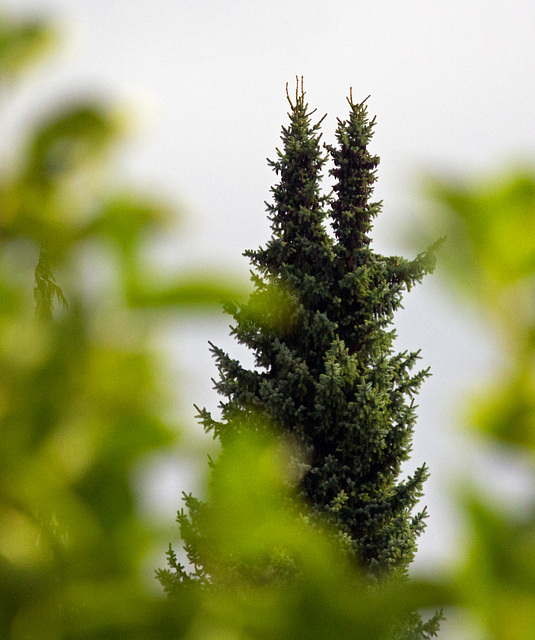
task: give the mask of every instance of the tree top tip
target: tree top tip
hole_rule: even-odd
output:
[[[361,109],[369,98],[371,97],[371,94],[366,97],[363,101],[357,104],[356,105],[353,101],[352,87],[350,87],[349,96],[347,100],[349,104],[352,109]]]
[[[300,76],[296,75],[296,84],[295,97],[296,105],[300,99],[303,100],[305,95],[304,88],[304,80],[302,75],[299,83],[299,77]],[[287,81],[286,86],[286,95],[289,103],[293,109],[294,105],[290,97],[289,92],[288,86],[289,88],[289,84]],[[299,87],[300,89],[300,96],[299,93]]]

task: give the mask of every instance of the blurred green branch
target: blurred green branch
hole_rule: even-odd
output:
[[[502,451],[510,465],[515,460],[535,479],[535,205],[535,171],[524,169],[505,171],[468,184],[436,177],[430,181],[428,191],[440,214],[433,221],[428,220],[431,234],[446,233],[448,240],[441,255],[445,275],[453,288],[469,299],[487,320],[489,329],[495,331],[504,366],[470,404],[466,426],[477,433],[483,442],[492,445],[498,456]],[[463,551],[464,562],[454,576],[457,605],[474,615],[483,637],[495,640],[527,640],[535,638],[535,494],[530,486],[530,507],[511,501],[504,510],[489,500],[484,491],[475,486],[463,486],[463,502],[470,532]],[[499,484],[502,478],[496,477],[492,480]]]
[[[140,271],[152,271],[143,247],[147,231],[163,234],[174,221],[170,209],[130,190],[127,196],[116,193],[103,174],[124,128],[116,112],[103,102],[89,98],[75,103],[64,101],[27,131],[21,151],[7,158],[0,177],[0,637],[14,640],[76,638],[164,638],[182,636],[194,611],[183,614],[149,590],[141,574],[147,553],[162,545],[160,528],[145,521],[139,513],[133,480],[139,462],[152,452],[174,452],[178,434],[172,420],[172,393],[149,341],[159,324],[130,305],[132,295],[149,311],[169,306],[178,314],[195,306],[216,308],[233,289],[230,279],[220,288],[214,275],[207,284],[181,275],[178,282],[145,277],[141,296]],[[16,80],[52,42],[53,30],[43,21],[18,22],[0,17],[0,83]],[[107,271],[111,276],[99,298],[90,293],[95,271]],[[91,251],[103,261],[86,263]]]

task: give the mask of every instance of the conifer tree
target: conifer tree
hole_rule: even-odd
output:
[[[332,159],[333,197],[321,195],[322,170],[328,158],[321,146],[320,124],[312,124],[302,85],[290,102],[289,127],[282,127],[282,146],[271,165],[279,179],[267,208],[273,235],[264,248],[245,252],[253,266],[254,289],[246,305],[228,305],[226,310],[234,316],[233,336],[254,353],[256,366],[249,370],[218,347],[211,345],[220,377],[214,386],[222,397],[220,419],[216,419],[206,410],[198,411],[203,427],[221,441],[224,451],[226,439],[242,428],[257,428],[259,414],[283,434],[291,434],[304,452],[299,492],[314,512],[332,522],[350,555],[374,583],[386,579],[404,577],[416,551],[416,541],[424,527],[425,511],[413,513],[428,472],[423,464],[408,479],[400,479],[401,465],[409,456],[416,415],[414,397],[429,371],[412,372],[419,353],[394,353],[393,314],[401,305],[402,294],[434,269],[434,246],[413,260],[379,255],[372,250],[370,234],[373,220],[381,210],[381,202],[370,202],[379,159],[368,150],[375,120],[369,121],[365,103],[355,104],[350,93],[348,119],[338,121],[335,146],[325,146]],[[182,536],[195,574],[188,574],[171,552],[171,564],[179,580],[196,578],[209,581],[209,570],[195,549],[202,533],[196,525],[196,514],[206,506],[191,496],[185,496],[187,510],[179,515]],[[395,637],[426,638],[436,633],[439,615],[424,624],[417,613]],[[170,574],[160,576],[169,585]]]

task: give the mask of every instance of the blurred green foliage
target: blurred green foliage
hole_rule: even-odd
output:
[[[470,400],[467,427],[498,455],[507,456],[507,463],[527,469],[533,483],[535,476],[535,172],[521,168],[468,183],[435,178],[430,184],[430,194],[438,207],[440,232],[448,236],[441,257],[446,267],[444,271],[457,295],[465,296],[480,312],[479,317],[488,323],[486,329],[494,332],[503,365],[486,388]],[[459,606],[470,612],[478,624],[483,638],[498,640],[525,640],[535,638],[535,495],[532,484],[527,490],[531,497],[529,509],[521,498],[503,508],[487,497],[479,487],[464,487],[463,498],[470,534],[460,554],[466,561],[454,578]],[[431,233],[437,233],[436,219]],[[493,482],[500,483],[501,477],[495,477]]]
[[[6,155],[0,179],[0,637],[19,640],[41,638],[166,638],[181,635],[188,624],[176,607],[147,587],[142,568],[148,551],[161,544],[158,529],[140,517],[132,478],[141,459],[153,450],[175,449],[179,427],[168,419],[172,412],[171,389],[165,385],[160,361],[150,345],[164,308],[218,307],[234,288],[213,275],[200,282],[188,277],[157,279],[143,249],[146,234],[163,234],[174,222],[169,208],[128,188],[119,189],[105,178],[124,128],[120,114],[92,97],[75,102],[63,101],[26,131],[21,148]],[[5,105],[15,84],[54,38],[52,28],[38,21],[20,22],[0,16],[0,82]]]
[[[530,285],[535,267],[535,218],[533,214],[535,206],[535,184],[532,171],[521,169],[486,177],[471,184],[436,179],[430,182],[428,189],[434,200],[440,205],[439,216],[441,228],[448,234],[448,241],[442,253],[442,260],[455,284],[486,310],[494,315],[502,325],[507,322],[508,330],[519,322],[533,324],[532,308],[518,307],[523,303],[528,303],[525,294]]]
[[[371,589],[365,574],[357,575],[347,561],[347,556],[339,545],[333,544],[333,536],[306,517],[296,517],[295,509],[286,508],[291,451],[283,448],[280,441],[265,434],[245,432],[230,443],[214,469],[209,498],[201,515],[203,540],[208,556],[215,556],[218,573],[213,586],[205,588],[169,580],[168,585],[173,601],[180,603],[184,593],[196,593],[198,610],[187,637],[196,640],[214,640],[222,638],[322,640],[326,638],[375,640],[393,638],[392,629],[400,620],[413,615],[414,606],[434,607],[445,598],[445,590],[416,581],[409,583],[391,582],[376,590]],[[298,579],[276,579],[262,571],[262,564],[273,569],[278,560],[285,562],[289,556],[296,565]],[[236,568],[242,564],[247,567],[245,575],[236,574]],[[256,562],[261,571],[253,571]]]
[[[12,79],[17,79],[21,74],[34,66],[37,57],[55,43],[54,30],[50,24],[40,20],[31,20],[19,21],[11,19],[3,13],[0,22],[0,76],[3,85]]]

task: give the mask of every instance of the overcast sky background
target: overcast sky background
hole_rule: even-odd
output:
[[[39,13],[59,20],[66,40],[59,56],[21,91],[12,114],[19,129],[37,106],[45,110],[62,96],[98,95],[133,108],[136,133],[121,156],[116,174],[178,203],[183,233],[160,253],[165,265],[222,266],[245,277],[249,266],[241,251],[263,244],[270,234],[263,204],[275,179],[264,158],[273,156],[287,112],[285,85],[303,74],[309,105],[328,115],[323,125],[324,141],[333,142],[336,119],[347,115],[346,95],[352,85],[355,101],[369,96],[369,114],[378,116],[372,151],[381,157],[375,196],[385,202],[374,232],[376,250],[412,257],[406,243],[426,205],[419,188],[419,178],[427,172],[446,172],[465,178],[507,164],[532,164],[535,156],[534,106],[535,102],[535,3],[531,0],[226,0],[162,0],[152,3],[140,0],[9,0],[3,4],[16,13]],[[430,365],[434,376],[422,387],[412,466],[426,460],[433,474],[425,489],[430,516],[427,531],[421,539],[417,566],[447,565],[462,542],[462,528],[452,504],[455,477],[472,471],[486,480],[487,490],[506,502],[522,491],[522,473],[484,455],[455,429],[463,410],[463,397],[500,364],[491,330],[462,300],[455,300],[441,282],[440,271],[408,296],[397,320],[400,348],[422,349],[424,366]],[[185,421],[193,425],[193,403],[214,407],[218,403],[209,378],[215,375],[206,341],[234,348],[227,336],[228,318],[216,320],[194,319],[177,321],[169,352],[177,361],[177,389],[183,397]],[[156,501],[163,518],[174,519],[181,491],[193,487],[199,474],[191,460],[161,460],[144,488],[146,504]]]

